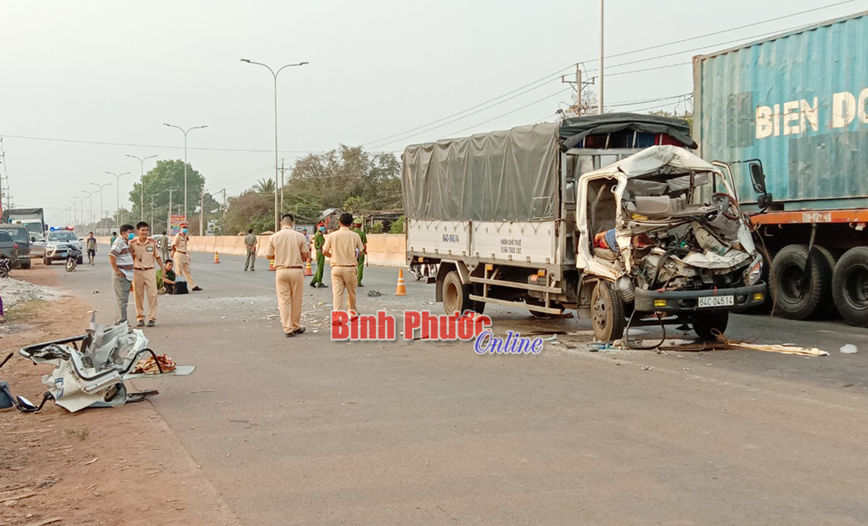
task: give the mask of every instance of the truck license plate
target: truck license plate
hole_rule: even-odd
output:
[[[66,256],[67,258],[67,253],[65,252],[64,252],[60,255],[65,258]]]
[[[714,307],[733,306],[734,304],[734,296],[730,295],[726,296],[718,296],[698,297],[698,308],[704,308]]]

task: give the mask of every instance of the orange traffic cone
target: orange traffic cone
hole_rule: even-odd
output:
[[[214,258],[214,262],[215,264],[219,264],[220,263],[219,258],[218,252],[216,251],[215,250]]]
[[[276,271],[276,269],[274,265],[275,261],[273,258],[269,260],[270,262],[269,271]]]
[[[395,295],[402,296],[407,294],[403,274],[403,269],[399,269],[399,273],[396,292]]]
[[[307,261],[304,270],[304,276],[308,277],[309,276],[313,276],[312,269],[310,261]]]

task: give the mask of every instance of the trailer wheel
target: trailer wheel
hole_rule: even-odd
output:
[[[693,323],[693,328],[696,333],[701,339],[713,341],[716,340],[716,333],[723,334],[727,328],[729,315],[729,311],[713,311],[709,312],[696,313]]]
[[[469,309],[477,313],[482,314],[484,310],[485,303],[474,301],[469,298],[472,290],[471,286],[463,285],[457,271],[454,270],[447,273],[444,279],[442,287],[442,296],[444,309],[447,314],[463,313]]]
[[[609,283],[604,281],[598,281],[592,293],[591,299],[592,323],[595,339],[602,341],[610,341],[621,338],[623,335],[625,324],[624,306],[619,294],[614,291]]]
[[[868,247],[858,247],[849,250],[840,258],[834,272],[832,287],[835,305],[846,322],[851,325],[864,327],[868,326]]]
[[[776,309],[784,317],[789,319],[804,320],[815,316],[830,304],[831,294],[832,269],[825,250],[816,246],[811,256],[811,270],[806,276],[804,271],[808,254],[806,245],[787,245],[775,257],[772,264],[771,281],[771,293],[775,295]]]

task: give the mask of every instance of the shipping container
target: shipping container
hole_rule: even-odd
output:
[[[734,48],[694,58],[694,131],[703,159],[729,161],[761,160],[764,165],[766,191],[773,197],[771,204],[760,210],[755,189],[747,170],[736,171],[738,198],[746,208],[762,212],[753,217],[768,248],[772,289],[780,314],[799,320],[818,316],[835,306],[849,323],[868,327],[868,239],[864,230],[868,219],[868,11],[846,17],[835,19]]]

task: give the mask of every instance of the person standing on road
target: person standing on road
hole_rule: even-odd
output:
[[[145,314],[144,303],[146,298],[148,305],[148,318],[147,327],[155,326],[158,294],[156,279],[156,265],[163,271],[163,262],[159,254],[156,241],[150,237],[150,229],[148,223],[143,221],[136,224],[138,236],[130,242],[130,249],[133,255],[134,267],[134,292],[136,311],[137,327],[145,326]]]
[[[327,286],[323,284],[322,278],[323,278],[325,262],[325,257],[322,250],[325,242],[325,227],[321,224],[317,226],[316,233],[314,237],[314,245],[316,256],[316,262],[317,268],[310,286],[312,287],[327,288]]]
[[[357,254],[364,249],[362,239],[357,233],[350,229],[353,219],[352,215],[346,212],[340,216],[340,229],[329,234],[323,246],[322,251],[325,256],[330,258],[331,278],[333,289],[333,311],[344,311],[344,290],[346,293],[348,311],[352,314],[356,314]]]
[[[110,244],[113,248],[115,241],[116,241],[118,236],[117,233],[118,232],[112,232],[112,235],[110,239]]]
[[[249,266],[250,271],[255,271],[255,266],[257,243],[256,235],[253,233],[253,229],[249,229],[244,241],[246,249],[246,257],[244,267],[244,271],[247,271]]]
[[[127,312],[128,306],[130,287],[134,277],[134,262],[128,241],[132,240],[135,235],[133,226],[126,224],[120,227],[121,237],[116,237],[109,254],[110,263],[113,271],[113,288],[116,304],[116,325],[128,322]]]
[[[291,214],[282,215],[280,231],[270,237],[267,248],[266,257],[274,260],[274,265],[276,272],[276,290],[282,327],[286,337],[292,337],[305,332],[306,328],[300,325],[303,295],[303,289],[304,265],[310,258],[309,248],[304,236],[293,228],[294,218]]]
[[[183,276],[190,286],[192,291],[199,291],[203,290],[194,281],[190,272],[190,257],[187,246],[188,240],[188,224],[185,222],[180,224],[181,230],[172,241],[172,258],[175,262],[177,267],[177,273]]]
[[[161,257],[164,262],[168,261],[170,258],[170,240],[168,236],[166,231],[163,231],[162,235],[158,243],[159,248],[161,253]]]
[[[94,265],[94,263],[97,247],[97,241],[94,236],[93,232],[89,232],[88,237],[86,240],[86,248],[90,265]]]
[[[367,238],[362,226],[362,220],[358,218],[354,222],[354,227],[352,230],[358,234],[362,242],[363,248],[358,252],[357,261],[357,287],[363,287],[362,281],[364,272]]]

